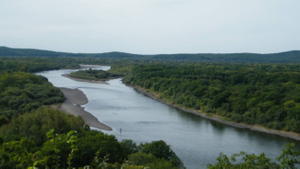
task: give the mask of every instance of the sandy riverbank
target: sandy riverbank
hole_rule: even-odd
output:
[[[196,115],[204,118],[207,119],[219,122],[223,124],[238,128],[266,133],[288,138],[300,141],[300,134],[289,132],[273,130],[258,126],[254,126],[238,123],[227,121],[223,120],[221,117],[215,116],[208,116],[207,114],[199,112],[200,111],[186,109],[173,104],[167,102],[159,98],[153,94],[151,94],[147,92],[143,89],[131,86],[132,87],[137,91],[155,100],[163,103],[169,106],[173,107],[182,111]]]
[[[98,119],[94,116],[88,112],[83,109],[80,105],[83,105],[88,103],[88,99],[87,98],[83,92],[77,89],[59,88],[63,93],[66,99],[64,103],[60,106],[58,108],[63,111],[67,113],[71,114],[75,116],[81,116],[85,122],[87,124],[91,127],[92,127],[103,130],[111,131],[113,129],[108,126],[98,121]]]

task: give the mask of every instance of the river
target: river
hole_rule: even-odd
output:
[[[281,151],[287,142],[294,142],[298,150],[300,147],[300,143],[292,140],[273,135],[242,129],[235,128],[201,118],[197,116],[183,112],[165,105],[139,93],[132,88],[124,85],[120,79],[109,80],[107,84],[92,83],[75,81],[60,75],[67,74],[76,70],[56,70],[36,73],[46,77],[55,86],[82,90],[86,95],[90,102],[82,107],[96,117],[102,122],[113,128],[113,131],[103,131],[104,133],[115,135],[118,140],[130,139],[137,143],[159,140],[163,140],[167,142],[183,162],[188,169],[197,169],[206,168],[207,164],[214,164],[220,152],[229,155],[243,151],[257,155],[264,152],[266,156],[274,159],[281,154]],[[110,66],[104,66],[99,69],[108,70]]]

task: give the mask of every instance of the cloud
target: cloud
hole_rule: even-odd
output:
[[[299,32],[300,26],[298,22],[300,15],[298,8],[300,2],[291,0],[266,0],[262,1],[256,0],[229,0],[225,1],[217,0],[206,1],[200,0],[77,0],[54,0],[50,1],[30,0],[25,1],[17,0],[0,1],[0,45],[15,47],[26,47],[75,52],[96,52],[119,51],[138,53],[188,53],[211,52],[217,53],[222,52],[275,52],[293,49],[297,49],[299,42]]]

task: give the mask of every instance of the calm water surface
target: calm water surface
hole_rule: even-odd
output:
[[[144,142],[149,142],[157,140],[165,140],[182,160],[188,169],[206,168],[207,164],[214,164],[220,152],[229,155],[243,151],[250,153],[260,154],[264,152],[267,156],[273,159],[279,156],[286,143],[294,141],[288,139],[266,134],[242,129],[238,129],[211,121],[186,113],[180,111],[153,100],[137,92],[133,89],[124,85],[120,79],[109,80],[107,84],[101,84],[75,81],[61,76],[61,74],[69,73],[75,70],[58,70],[42,72],[37,74],[45,76],[54,86],[80,89],[84,92],[89,100],[88,104],[83,106],[85,110],[91,113],[101,121],[114,129],[110,132],[103,131],[106,133],[115,135],[119,140],[130,139],[137,143]],[[99,69],[107,70],[111,67],[104,66]],[[300,147],[300,143],[295,141],[297,148]],[[122,133],[119,132],[122,127]]]

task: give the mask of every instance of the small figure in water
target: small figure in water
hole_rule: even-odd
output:
[[[122,134],[122,128],[120,128],[120,134]]]

